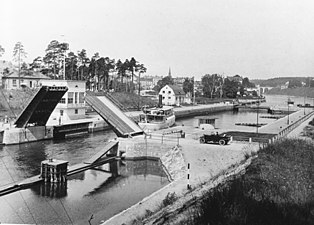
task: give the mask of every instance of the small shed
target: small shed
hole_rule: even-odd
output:
[[[215,129],[215,123],[216,119],[218,119],[219,118],[214,118],[210,116],[197,116],[196,118],[195,116],[193,123],[193,127],[198,128],[202,128],[200,129],[206,130]]]

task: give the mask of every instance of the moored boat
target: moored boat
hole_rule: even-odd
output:
[[[148,108],[143,108],[143,114],[140,114],[139,122],[138,125],[144,130],[157,130],[167,128],[175,124],[175,116],[174,111],[172,106],[164,106],[160,107]]]

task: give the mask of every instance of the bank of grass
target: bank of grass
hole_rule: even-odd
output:
[[[124,107],[130,110],[136,110],[140,109],[144,106],[153,107],[157,105],[158,103],[158,101],[150,98],[144,97],[140,97],[136,94],[132,93],[120,92],[112,92],[114,93],[110,93],[113,97],[119,101]]]
[[[26,89],[18,90],[9,90],[1,89],[0,92],[0,118],[2,118],[6,115],[9,117],[14,117],[20,113],[26,106],[37,91],[37,89],[33,89],[25,88]]]
[[[304,140],[296,139],[287,139],[270,145],[258,153],[258,157],[253,160],[246,173],[232,181],[219,186],[205,195],[203,199],[199,204],[195,213],[189,218],[189,224],[210,224],[221,225],[228,224],[251,225],[260,225],[264,224],[273,225],[310,225],[314,224],[314,151],[313,144]]]
[[[310,137],[308,138],[314,139],[314,119],[312,119],[307,126],[304,127],[303,132],[303,136]]]

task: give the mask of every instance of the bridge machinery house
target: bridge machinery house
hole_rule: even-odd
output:
[[[180,105],[183,103],[191,103],[191,98],[186,95],[182,88],[179,87],[175,85],[166,85],[160,90],[159,95],[163,96],[162,97],[162,104],[165,105]]]
[[[64,95],[52,113],[48,120],[47,125],[60,125],[64,124],[69,123],[74,120],[84,119],[86,118],[85,113],[85,100],[84,102],[86,88],[85,85],[85,81],[69,80],[48,80],[42,82],[42,85],[51,86],[64,86],[68,87],[68,91]]]

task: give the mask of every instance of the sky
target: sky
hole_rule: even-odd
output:
[[[133,0],[0,0],[0,45],[5,49],[5,53],[0,60],[13,60],[13,46],[19,41],[23,44],[27,55],[26,62],[30,62],[38,56],[43,57],[48,44],[53,40],[69,42],[70,51],[76,52],[85,48],[89,57],[98,51],[101,56],[124,60],[133,57],[147,67],[147,75],[168,75],[169,67],[173,77],[190,77],[194,76],[199,79],[206,74],[218,73],[227,76],[238,74],[251,79],[265,79],[273,77],[292,76],[314,76],[314,0],[308,0]]]

